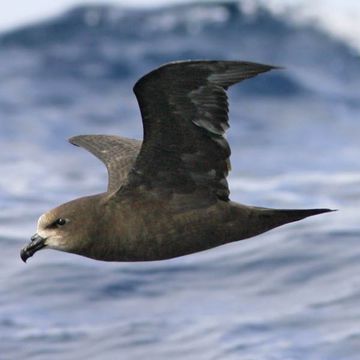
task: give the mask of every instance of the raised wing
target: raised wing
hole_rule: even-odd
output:
[[[141,147],[141,141],[136,140],[123,137],[106,135],[81,135],[79,136],[75,136],[69,139],[69,142],[74,145],[84,148],[98,158],[106,165],[108,172],[108,191],[111,192],[116,190],[123,185],[126,180],[130,170],[134,164]]]
[[[128,182],[120,191],[133,190],[140,187],[159,192],[185,194],[201,191],[205,196],[225,200],[229,200],[229,191],[226,178],[230,169],[230,148],[224,134],[228,127],[228,105],[226,91],[228,87],[238,82],[274,68],[271,66],[248,62],[228,61],[181,61],[167,64],[151,72],[143,77],[135,84],[134,89],[141,111],[144,130],[144,140],[138,157],[133,168],[129,173]]]

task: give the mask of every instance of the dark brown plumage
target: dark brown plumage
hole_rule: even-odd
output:
[[[141,78],[135,85],[134,90],[140,106],[144,129],[144,141],[105,135],[91,135],[75,136],[69,140],[73,144],[85,148],[101,160],[109,170],[108,192],[71,201],[56,208],[41,216],[38,223],[38,230],[30,243],[21,250],[21,256],[24,261],[38,250],[46,247],[78,254],[104,261],[145,261],[166,259],[188,254],[257,235],[278,226],[332,210],[327,209],[279,210],[247,206],[230,201],[226,178],[230,169],[230,148],[224,136],[228,126],[228,107],[226,89],[234,84],[276,67],[248,62],[226,61],[181,61],[164,65]]]

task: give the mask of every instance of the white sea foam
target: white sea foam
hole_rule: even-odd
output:
[[[257,8],[256,4],[258,3],[269,8],[275,13],[283,15],[296,22],[310,22],[324,29],[331,34],[347,42],[360,51],[359,33],[360,9],[360,2],[355,0],[342,1],[342,0],[321,1],[301,0],[291,1],[293,0],[239,0],[240,5],[245,11],[249,12],[253,11]],[[29,2],[25,2],[21,0],[12,0],[14,1],[4,3],[0,15],[0,31],[6,31],[30,23],[37,22],[56,15],[74,6],[81,5],[85,2],[81,0],[60,0],[55,2],[51,2],[44,0],[36,0]],[[170,0],[133,0],[130,5],[132,7],[152,7],[182,3],[190,1]],[[195,13],[194,18],[206,19],[210,18],[215,21],[223,21],[225,13],[220,11],[216,12],[207,12],[202,11],[199,13]],[[98,19],[96,12],[89,12],[86,20],[91,26],[97,23]],[[175,20],[168,17],[162,19],[158,25],[161,27],[171,26]],[[108,0],[87,0],[86,4],[109,4]],[[128,7],[130,2],[123,0],[112,0],[113,4]]]

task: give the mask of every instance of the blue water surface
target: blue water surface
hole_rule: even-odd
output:
[[[333,39],[310,25],[296,25],[263,9],[246,14],[236,2],[214,2],[143,10],[135,10],[106,6],[82,6],[50,20],[0,35],[0,235],[1,257],[0,292],[0,360],[23,359],[94,359],[301,360],[353,360],[360,358],[360,224],[359,217],[360,195],[360,56],[345,44]],[[19,250],[35,231],[37,218],[45,211],[75,197],[105,191],[107,180],[106,170],[100,162],[84,151],[67,143],[66,138],[79,134],[113,134],[142,138],[140,115],[131,87],[140,76],[167,61],[198,58],[248,60],[284,66],[287,70],[277,70],[240,84],[230,90],[230,130],[227,135],[232,148],[232,171],[229,180],[233,200],[249,204],[282,208],[332,207],[341,210],[285,226],[252,239],[169,261],[131,264],[98,262],[77,256],[53,251],[40,251],[25,266],[19,258]]]

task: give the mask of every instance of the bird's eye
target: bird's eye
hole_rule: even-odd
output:
[[[60,218],[56,220],[55,224],[59,226],[62,226],[66,224],[66,219]]]

